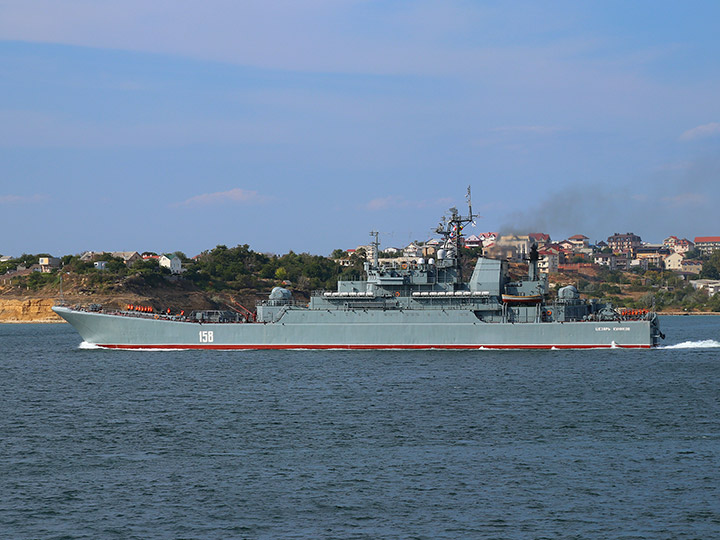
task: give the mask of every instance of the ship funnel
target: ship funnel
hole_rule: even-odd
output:
[[[536,281],[538,278],[538,267],[539,255],[537,247],[537,244],[533,244],[530,249],[528,269],[528,279],[531,281]]]

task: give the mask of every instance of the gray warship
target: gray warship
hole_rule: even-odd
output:
[[[105,310],[97,304],[86,308],[57,305],[52,309],[74,327],[86,343],[113,349],[571,349],[598,348],[652,348],[663,338],[656,313],[643,311],[622,311],[596,300],[584,300],[573,285],[560,288],[554,298],[550,300],[547,276],[538,272],[538,255],[536,245],[529,251],[527,277],[518,280],[510,277],[508,262],[479,256],[469,279],[465,281],[462,274],[461,229],[475,218],[468,196],[469,215],[462,217],[454,207],[436,230],[442,240],[434,258],[419,258],[411,262],[379,262],[379,235],[374,232],[368,261],[364,263],[365,280],[339,281],[336,290],[314,292],[308,303],[298,303],[288,288],[274,287],[268,299],[258,303],[255,312],[203,311],[184,316],[123,310]]]

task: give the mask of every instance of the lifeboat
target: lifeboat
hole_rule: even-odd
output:
[[[507,304],[539,304],[542,300],[542,295],[518,295],[502,294],[502,301]]]

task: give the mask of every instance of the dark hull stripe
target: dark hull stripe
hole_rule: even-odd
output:
[[[636,344],[624,345],[599,344],[595,345],[453,345],[384,345],[359,344],[343,345],[338,344],[332,345],[325,345],[292,344],[284,345],[252,344],[235,344],[223,345],[217,344],[165,345],[139,345],[99,344],[98,346],[103,348],[132,350],[141,349],[168,349],[187,350],[191,349],[222,350],[323,350],[331,349],[344,350],[429,350],[438,349],[461,350],[500,349],[581,349],[616,348],[650,349],[651,345],[640,345]]]

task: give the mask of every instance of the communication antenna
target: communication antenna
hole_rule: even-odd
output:
[[[466,200],[468,205],[470,222],[473,227],[477,226],[476,225],[476,222],[474,218],[479,216],[473,214],[472,210],[471,193],[471,187],[469,184],[467,188]]]

